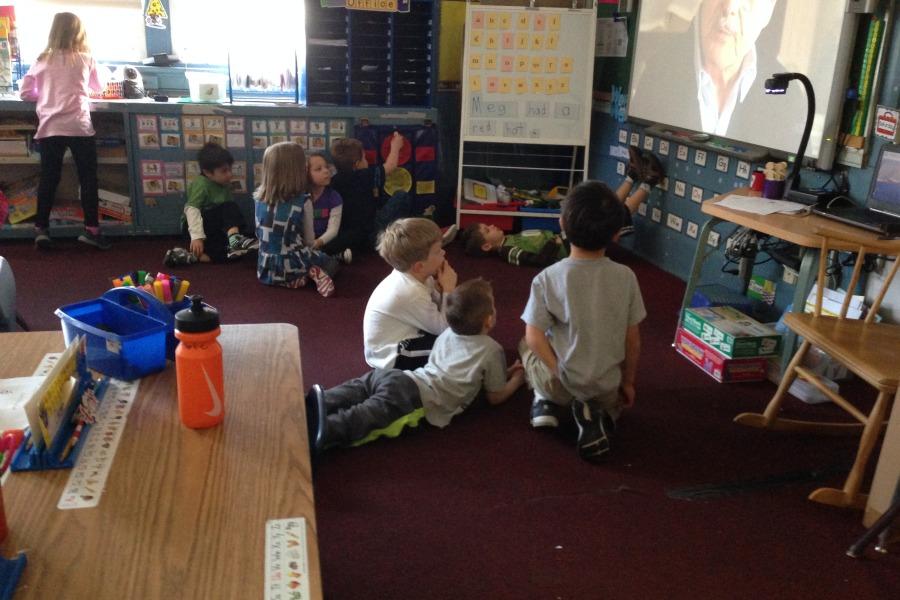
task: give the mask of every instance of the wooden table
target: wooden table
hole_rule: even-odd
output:
[[[95,508],[60,510],[56,508],[70,470],[11,473],[3,490],[10,535],[1,547],[5,558],[25,550],[28,563],[15,596],[17,600],[28,598],[184,598],[239,599],[264,597],[265,524],[270,519],[305,517],[307,524],[310,588],[314,599],[322,596],[310,462],[308,452],[297,327],[287,324],[223,325],[220,340],[224,355],[226,419],[222,425],[208,430],[191,430],[181,425],[178,415],[174,365],[142,380],[114,460],[100,504]],[[63,350],[62,332],[0,334],[0,378],[31,375],[45,353]]]
[[[715,249],[707,244],[709,235],[720,222],[727,222],[746,227],[752,230],[796,244],[801,247],[801,261],[793,297],[793,310],[801,310],[815,281],[819,250],[821,239],[816,230],[826,229],[837,233],[848,232],[857,237],[864,236],[876,241],[878,234],[814,214],[781,214],[761,215],[729,209],[718,205],[719,201],[729,194],[751,195],[749,188],[738,188],[727,194],[722,194],[702,203],[701,211],[711,217],[702,227],[699,233],[691,272],[687,282],[679,320],[680,327],[683,309],[689,307],[706,259]],[[781,361],[782,373],[793,354],[797,335],[789,330],[785,333]],[[856,250],[856,246],[847,246],[844,250]]]

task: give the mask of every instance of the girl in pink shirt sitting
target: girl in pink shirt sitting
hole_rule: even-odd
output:
[[[31,67],[22,82],[20,96],[24,100],[35,101],[39,124],[34,139],[39,140],[41,168],[35,228],[35,245],[41,249],[51,249],[55,246],[49,235],[49,218],[60,176],[66,147],[70,149],[76,166],[80,185],[85,231],[78,237],[78,241],[100,249],[109,249],[109,242],[100,234],[98,213],[97,154],[90,112],[90,91],[100,92],[101,86],[95,61],[89,53],[84,28],[79,18],[72,13],[62,12],[54,16],[46,48]]]

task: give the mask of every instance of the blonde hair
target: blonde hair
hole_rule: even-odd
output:
[[[404,218],[391,223],[381,234],[378,241],[377,250],[384,260],[398,271],[405,272],[410,270],[416,262],[424,261],[428,258],[430,250],[434,243],[441,240],[441,231],[433,221],[423,218]]]
[[[86,41],[86,32],[82,23],[78,16],[69,12],[55,13],[52,23],[46,48],[38,57],[37,62],[48,58],[57,52],[76,53],[86,53],[90,51]]]
[[[307,191],[307,171],[305,151],[302,146],[294,142],[281,142],[270,146],[266,149],[263,157],[261,182],[254,194],[255,199],[272,205],[289,199]]]

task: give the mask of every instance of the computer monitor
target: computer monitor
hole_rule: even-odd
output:
[[[900,217],[900,145],[894,144],[887,144],[882,147],[874,172],[869,195],[867,202],[867,207],[873,210]]]

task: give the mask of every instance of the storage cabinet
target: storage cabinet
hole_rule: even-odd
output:
[[[430,0],[412,0],[410,13],[398,13],[349,10],[345,8],[324,8],[318,0],[306,0],[307,51],[306,66],[306,95],[309,106],[431,106],[435,59],[436,3]]]

